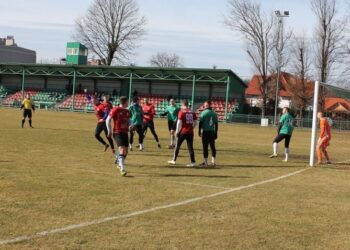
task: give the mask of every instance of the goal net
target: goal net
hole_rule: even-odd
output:
[[[322,153],[325,145],[329,144],[327,150],[332,166],[339,167],[345,166],[350,167],[350,90],[330,85],[325,83],[315,82],[312,112],[312,128],[310,154],[310,166],[316,165],[320,160],[320,150]],[[318,112],[322,112],[327,122],[330,126],[331,130],[329,143],[327,143],[328,139],[324,138],[325,142],[322,144],[319,139],[320,137],[325,137],[329,133],[325,132],[323,136],[319,135],[322,131],[319,126],[323,126],[325,122],[322,123],[318,116]],[[322,155],[322,163],[328,163],[324,153]]]

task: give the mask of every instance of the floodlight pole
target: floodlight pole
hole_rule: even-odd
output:
[[[284,11],[282,15],[280,11],[275,11],[275,13],[276,17],[277,15],[279,28],[277,49],[278,57],[277,73],[276,84],[275,102],[274,119],[274,126],[278,125],[277,124],[277,114],[279,99],[279,84],[281,63],[281,59],[282,55],[281,56],[280,40],[283,39],[283,18],[285,17],[289,17],[289,11]]]
[[[72,97],[72,108],[71,106],[72,111],[74,111],[75,99],[75,94],[76,78],[76,70],[74,67],[73,76],[73,82]]]
[[[129,101],[129,105],[131,105],[131,99],[132,95],[131,97],[132,93],[131,94],[132,90],[132,86],[133,78],[133,73],[132,70],[130,74],[129,85],[129,98],[128,96]]]
[[[317,123],[318,102],[319,94],[319,82],[317,81],[315,82],[314,91],[314,98],[313,107],[312,126],[311,140],[310,153],[310,166],[314,166],[315,162],[315,157],[316,141]]]
[[[228,76],[227,79],[226,93],[225,108],[225,114],[224,121],[227,121],[228,117],[227,114],[228,116],[228,106],[229,100],[230,86],[231,82],[230,84],[230,76]]]
[[[196,76],[194,73],[193,77],[192,88],[192,97],[191,97],[192,99],[192,103],[191,110],[194,111],[194,107],[195,93]]]
[[[268,67],[267,54],[268,56],[267,49],[267,34],[268,36],[267,32],[263,35],[265,35],[264,54],[264,60],[263,64],[264,62],[265,75],[263,80],[264,82],[265,87],[264,92],[265,90],[265,96],[267,93],[267,89],[268,91],[267,84],[267,77]],[[263,112],[261,113],[265,115],[263,116],[262,114],[261,118],[265,118],[264,117],[266,114],[266,104],[265,106],[265,112]]]
[[[22,94],[22,99],[24,99],[25,84],[25,69],[23,66],[22,71],[22,90],[21,88]]]

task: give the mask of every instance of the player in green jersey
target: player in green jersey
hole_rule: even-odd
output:
[[[170,135],[170,143],[168,147],[169,148],[171,149],[175,147],[176,141],[175,134],[177,121],[179,110],[180,112],[180,108],[177,107],[174,99],[172,97],[169,101],[169,106],[167,107],[165,112],[160,115],[165,116],[167,116],[168,122],[168,128]]]
[[[283,113],[280,119],[280,123],[278,129],[278,134],[274,140],[273,143],[273,154],[269,158],[273,158],[277,157],[277,147],[278,143],[284,139],[285,141],[285,157],[284,162],[287,162],[289,158],[289,146],[294,127],[294,117],[289,114],[289,108],[285,107],[282,112]]]
[[[130,105],[129,110],[131,113],[131,121],[130,138],[130,142],[129,147],[132,152],[132,145],[134,138],[135,130],[138,134],[139,138],[139,148],[141,152],[144,149],[143,142],[144,137],[142,128],[143,122],[143,115],[142,108],[139,104],[139,100],[137,96],[134,96],[133,99],[131,106]]]
[[[200,116],[199,129],[198,134],[202,139],[204,162],[199,165],[202,166],[208,166],[208,146],[210,145],[212,156],[212,165],[215,166],[216,153],[215,140],[217,139],[218,127],[218,118],[216,113],[212,110],[211,105],[211,101],[207,100],[204,104],[204,109]]]

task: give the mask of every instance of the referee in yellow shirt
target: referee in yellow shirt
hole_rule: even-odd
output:
[[[34,103],[31,99],[29,95],[27,94],[25,99],[23,101],[21,106],[21,110],[24,109],[23,114],[22,124],[22,128],[23,128],[25,121],[26,117],[30,118],[29,119],[29,124],[31,128],[33,128],[32,123],[32,110],[35,111]]]

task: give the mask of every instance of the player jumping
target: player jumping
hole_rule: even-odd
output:
[[[273,143],[273,154],[269,158],[273,158],[277,157],[277,149],[278,143],[284,139],[285,141],[285,157],[284,162],[288,162],[289,158],[289,147],[290,141],[294,127],[294,117],[289,114],[289,108],[285,107],[282,112],[283,113],[280,119],[280,124],[278,128],[278,134],[274,140]]]
[[[125,160],[127,156],[129,143],[128,137],[129,125],[129,120],[131,116],[130,112],[127,108],[128,102],[127,97],[120,97],[120,104],[112,109],[109,115],[106,120],[106,123],[108,131],[108,136],[110,139],[112,135],[111,120],[112,119],[114,120],[113,137],[118,147],[118,154],[116,162],[117,166],[120,168],[120,172],[122,176],[126,176],[127,174],[125,167]]]
[[[325,117],[324,116],[322,112],[318,112],[317,117],[319,118],[320,122],[320,134],[319,138],[317,142],[317,156],[318,160],[317,164],[322,164],[322,153],[326,158],[327,162],[325,163],[330,164],[332,164],[331,163],[327,150],[327,148],[331,139],[331,127],[329,123],[327,118]]]
[[[108,102],[106,96],[103,103],[100,103],[99,99],[97,98],[94,99],[94,111],[98,121],[95,131],[95,137],[104,147],[104,151],[107,151],[110,144],[110,146],[114,154],[115,152],[113,141],[109,136],[108,138],[108,133],[106,125],[106,119],[111,111],[112,105]],[[100,135],[103,130],[105,134],[109,143],[108,145],[103,139]]]
[[[21,123],[22,129],[24,126],[24,125],[26,117],[28,117],[29,121],[29,124],[31,128],[33,128],[32,123],[32,109],[34,113],[35,112],[35,108],[34,103],[31,99],[29,94],[27,94],[25,99],[22,102],[22,104],[20,110],[24,109],[23,113],[23,117]]]
[[[135,130],[138,134],[139,138],[139,148],[141,152],[144,149],[143,142],[144,137],[142,128],[143,122],[143,117],[142,108],[139,104],[139,100],[137,96],[135,96],[134,95],[132,104],[129,108],[131,114],[131,118],[132,128],[130,131],[130,143],[129,147],[131,151],[134,138]]]
[[[204,106],[205,110],[201,113],[200,117],[199,128],[199,132],[198,130],[199,137],[202,137],[203,152],[204,158],[204,162],[199,165],[202,166],[208,166],[208,146],[210,145],[211,150],[212,154],[212,165],[214,166],[217,164],[215,163],[216,153],[215,140],[217,139],[218,127],[218,121],[217,114],[212,110],[211,105],[211,101],[205,101]]]
[[[148,128],[149,128],[157,143],[159,149],[161,147],[158,136],[155,130],[154,123],[153,119],[155,114],[155,109],[154,105],[150,103],[148,98],[144,98],[144,102],[142,106],[143,116],[143,134],[145,135],[146,132]]]
[[[174,155],[172,160],[168,161],[168,163],[174,165],[176,164],[176,160],[178,156],[181,145],[182,144],[184,140],[186,140],[188,149],[190,155],[191,161],[192,162],[186,166],[190,167],[194,167],[195,165],[195,156],[193,146],[194,133],[193,132],[197,122],[196,121],[196,115],[193,111],[189,109],[187,100],[183,100],[182,103],[182,108],[178,115],[178,119],[177,123],[176,132],[177,137],[178,137],[175,150]]]
[[[166,116],[167,114],[168,122],[168,128],[170,135],[170,143],[168,147],[169,149],[175,148],[176,139],[175,136],[176,127],[178,114],[180,110],[181,109],[177,107],[174,99],[172,97],[169,101],[169,106],[167,107],[165,112],[160,115],[162,116]]]

